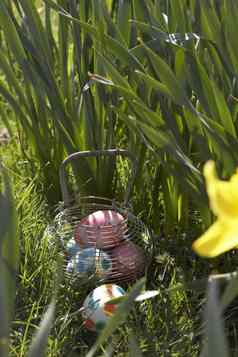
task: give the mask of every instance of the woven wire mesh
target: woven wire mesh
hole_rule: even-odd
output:
[[[59,251],[64,257],[64,267],[66,277],[70,279],[80,279],[81,282],[92,282],[97,285],[106,282],[122,283],[132,282],[141,276],[145,274],[146,270],[152,256],[153,244],[150,232],[140,219],[133,214],[129,208],[122,205],[115,201],[101,197],[89,196],[80,196],[80,202],[62,210],[55,218],[54,225],[55,229],[54,239]],[[119,213],[123,217],[122,221],[114,225],[97,226],[93,227],[86,224],[82,223],[87,216],[98,211],[107,211],[109,210]],[[87,244],[80,245],[75,239],[76,233],[79,226],[83,233],[87,238]],[[68,253],[72,246],[75,251],[72,256]],[[101,244],[103,238],[104,245]]]

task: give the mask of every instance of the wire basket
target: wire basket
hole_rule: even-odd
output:
[[[139,277],[145,274],[152,255],[153,247],[152,237],[149,231],[142,221],[132,213],[129,203],[129,197],[131,193],[136,172],[136,162],[128,151],[119,149],[110,149],[112,150],[90,151],[77,152],[71,155],[62,162],[60,169],[60,179],[63,201],[63,205],[61,211],[55,218],[55,239],[60,251],[64,256],[66,277],[70,279],[80,279],[80,281],[91,282],[97,285],[105,282],[122,283],[133,282]],[[114,200],[103,197],[95,196],[86,196],[80,195],[77,202],[69,193],[66,166],[74,160],[87,157],[98,157],[103,155],[108,156],[116,156],[120,155],[132,161],[132,173],[129,179],[123,202],[120,203]]]

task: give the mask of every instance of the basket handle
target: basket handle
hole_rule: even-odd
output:
[[[108,150],[85,151],[76,152],[71,154],[61,163],[59,173],[60,183],[63,201],[65,207],[67,207],[71,204],[71,200],[67,184],[66,165],[74,160],[82,158],[90,157],[111,156],[119,156],[125,157],[131,160],[132,164],[132,173],[131,178],[128,182],[127,188],[125,194],[124,204],[127,206],[129,199],[133,186],[137,171],[137,162],[133,155],[128,151],[124,149],[106,149]]]

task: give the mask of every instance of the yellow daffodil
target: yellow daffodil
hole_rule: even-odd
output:
[[[210,206],[213,212],[217,217],[217,221],[198,239],[193,244],[193,249],[200,255],[206,257],[215,257],[234,248],[238,247],[238,171],[233,175],[229,181],[219,180],[216,173],[215,164],[213,161],[208,161],[204,167],[204,174],[206,182],[206,187],[210,203]]]

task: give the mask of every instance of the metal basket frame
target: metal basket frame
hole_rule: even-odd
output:
[[[59,214],[60,218],[68,222],[71,228],[72,229],[67,232],[68,238],[74,233],[77,225],[83,217],[97,210],[114,210],[122,214],[126,221],[122,223],[127,226],[127,231],[124,232],[123,239],[126,242],[132,241],[137,243],[138,235],[144,235],[145,239],[143,239],[143,250],[147,252],[145,272],[152,256],[153,246],[152,237],[148,229],[138,217],[134,216],[129,205],[129,198],[132,192],[134,182],[137,170],[137,162],[131,154],[127,150],[119,149],[111,149],[107,150],[87,151],[76,152],[70,155],[62,162],[59,172],[63,203],[63,211]],[[122,204],[118,203],[117,201],[98,196],[86,196],[79,194],[79,200],[78,204],[70,194],[68,188],[68,182],[66,170],[66,166],[73,161],[81,158],[105,156],[119,156],[119,155],[130,160],[132,164],[132,170],[131,177],[128,178],[127,187],[125,191],[124,200]],[[108,276],[97,276],[95,279],[96,268],[95,272],[90,276],[88,276],[86,280],[94,281],[94,283],[104,283],[113,282],[118,283],[135,281],[141,271],[134,274],[129,273],[124,275],[114,272]],[[65,246],[65,242],[61,241],[61,248]],[[98,249],[96,241],[95,249]],[[141,240],[139,245],[142,245],[142,238]]]
[[[124,206],[127,206],[129,202],[129,198],[132,192],[134,181],[136,176],[137,170],[138,165],[136,160],[132,154],[128,151],[123,149],[110,149],[106,150],[86,151],[76,152],[70,155],[65,159],[63,161],[60,167],[59,176],[63,202],[65,208],[71,206],[73,199],[70,195],[68,188],[67,181],[66,166],[70,163],[81,158],[85,158],[92,157],[97,158],[101,156],[121,156],[130,159],[132,166],[132,172],[131,177],[128,181],[127,188],[125,192],[124,201]]]

